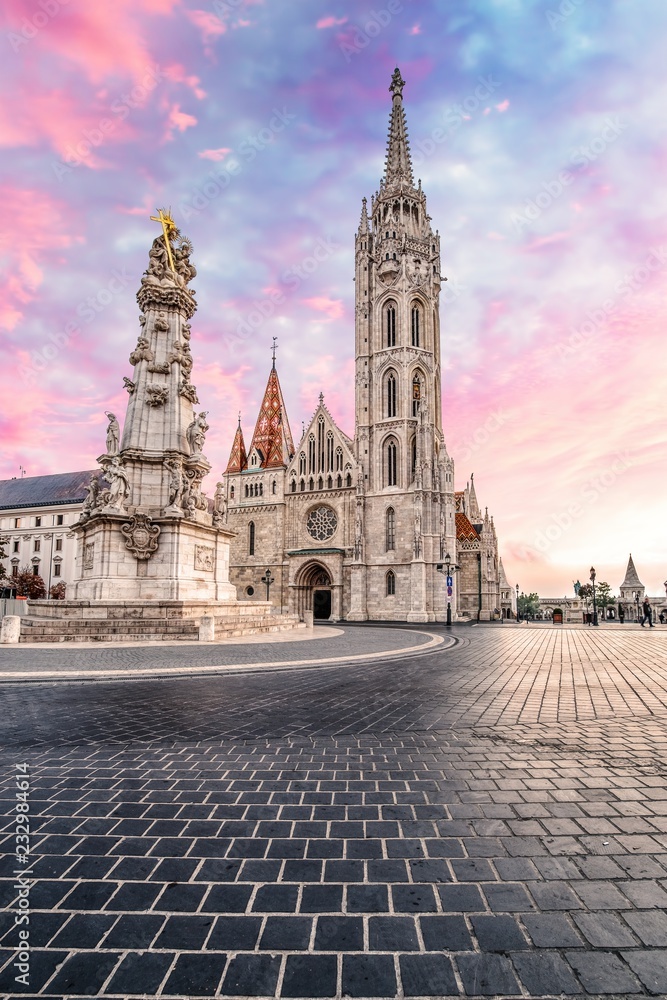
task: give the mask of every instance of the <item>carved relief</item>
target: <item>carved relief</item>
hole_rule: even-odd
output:
[[[223,526],[227,519],[227,502],[224,493],[224,483],[219,481],[216,485],[216,490],[214,496],[214,508],[212,520],[213,526],[218,528]]]
[[[121,531],[125,539],[125,543],[128,550],[133,553],[138,560],[148,560],[158,548],[158,539],[161,529],[158,525],[153,524],[150,517],[144,514],[135,514],[128,523],[121,525]]]
[[[214,560],[215,552],[213,548],[200,545],[195,545],[194,558],[194,568],[201,571],[212,572],[214,568]]]
[[[205,440],[205,436],[209,426],[206,421],[207,411],[203,411],[194,415],[194,419],[188,427],[186,432],[186,436],[192,457],[201,456]]]
[[[106,453],[110,456],[118,455],[120,444],[120,430],[118,421],[114,414],[106,410],[105,414],[109,420],[106,435]]]
[[[94,542],[84,544],[83,549],[83,569],[92,569],[94,564]]]
[[[178,389],[179,395],[187,399],[193,404],[200,404],[195,386],[185,378],[184,378],[179,381],[179,387]]]
[[[127,377],[123,377],[123,383],[124,387],[130,395],[134,393],[136,389],[136,383],[131,380]]]
[[[150,348],[148,339],[141,335],[138,339],[136,349],[129,355],[129,363],[134,366],[142,360],[150,361],[154,361],[154,354]]]
[[[119,456],[115,456],[110,463],[105,463],[104,473],[110,484],[109,490],[104,493],[103,498],[108,509],[120,512],[124,512],[126,504],[129,500],[131,489],[129,479]]]
[[[146,393],[146,404],[152,407],[158,407],[164,405],[168,399],[169,391],[167,386],[152,384],[147,386]]]

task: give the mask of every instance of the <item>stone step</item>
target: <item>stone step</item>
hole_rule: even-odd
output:
[[[198,627],[191,619],[167,620],[160,618],[132,620],[132,629],[127,629],[128,621],[113,619],[71,619],[57,622],[52,619],[42,619],[27,617],[21,621],[20,642],[46,643],[65,642],[97,642],[197,641],[199,632]],[[306,627],[295,615],[280,616],[266,615],[261,617],[239,616],[236,620],[224,619],[216,621],[216,638],[220,639],[255,634],[263,634]]]

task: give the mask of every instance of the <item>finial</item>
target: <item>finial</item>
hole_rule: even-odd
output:
[[[320,392],[319,397],[319,402],[320,406],[324,404],[324,396],[323,392]]]
[[[400,100],[402,97],[402,92],[405,82],[402,78],[399,68],[396,67],[392,76],[391,83],[389,89],[395,99],[397,96]]]
[[[275,370],[276,366],[276,359],[277,341],[277,337],[275,336],[273,337],[272,356],[272,370]]]
[[[177,235],[178,231],[171,214],[171,210],[157,209],[157,217],[150,217],[151,221],[155,221],[161,223],[163,231],[165,246],[172,274],[176,275],[172,253],[171,240],[173,236]]]
[[[238,416],[238,429],[241,429],[241,412],[239,409]]]

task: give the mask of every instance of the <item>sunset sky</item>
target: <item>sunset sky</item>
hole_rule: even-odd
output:
[[[591,566],[617,590],[630,552],[649,593],[661,594],[667,574],[666,470],[667,290],[666,5],[663,0],[379,0],[374,4],[313,0],[113,0],[7,0],[3,3],[0,205],[0,478],[93,468],[105,440],[106,408],[123,415],[128,399],[121,383],[139,330],[135,295],[157,227],[148,216],[169,205],[180,228],[193,241],[199,309],[193,321],[194,380],[211,426],[205,450],[214,470],[206,484],[209,493],[225,467],[239,410],[249,439],[269,370],[272,336],[279,337],[278,368],[294,438],[312,414],[320,391],[341,428],[353,434],[354,329],[353,247],[362,198],[375,192],[382,174],[393,68],[400,66],[416,176],[422,179],[448,279],[441,301],[444,430],[460,490],[474,471],[478,498],[494,515],[509,581],[545,596],[569,595]]]

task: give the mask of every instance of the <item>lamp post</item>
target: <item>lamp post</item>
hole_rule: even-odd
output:
[[[633,592],[633,596],[636,606],[636,620],[639,624],[639,591]]]
[[[265,575],[261,578],[261,582],[265,584],[266,588],[266,597],[267,603],[270,599],[270,587],[275,581],[271,573],[270,568],[267,568]]]
[[[598,626],[598,620],[596,598],[596,590],[595,586],[596,574],[595,568],[591,567],[590,574],[590,579],[592,584],[593,592],[593,626]]]
[[[516,602],[517,600],[516,609],[516,619],[518,623],[520,621],[519,604],[519,585],[517,582],[516,587]]]
[[[459,569],[458,565],[452,563],[450,554],[447,551],[444,561],[444,567],[446,572],[448,593],[446,625],[451,626],[452,622],[451,605],[451,601],[449,598],[451,595],[453,580],[451,573]]]

